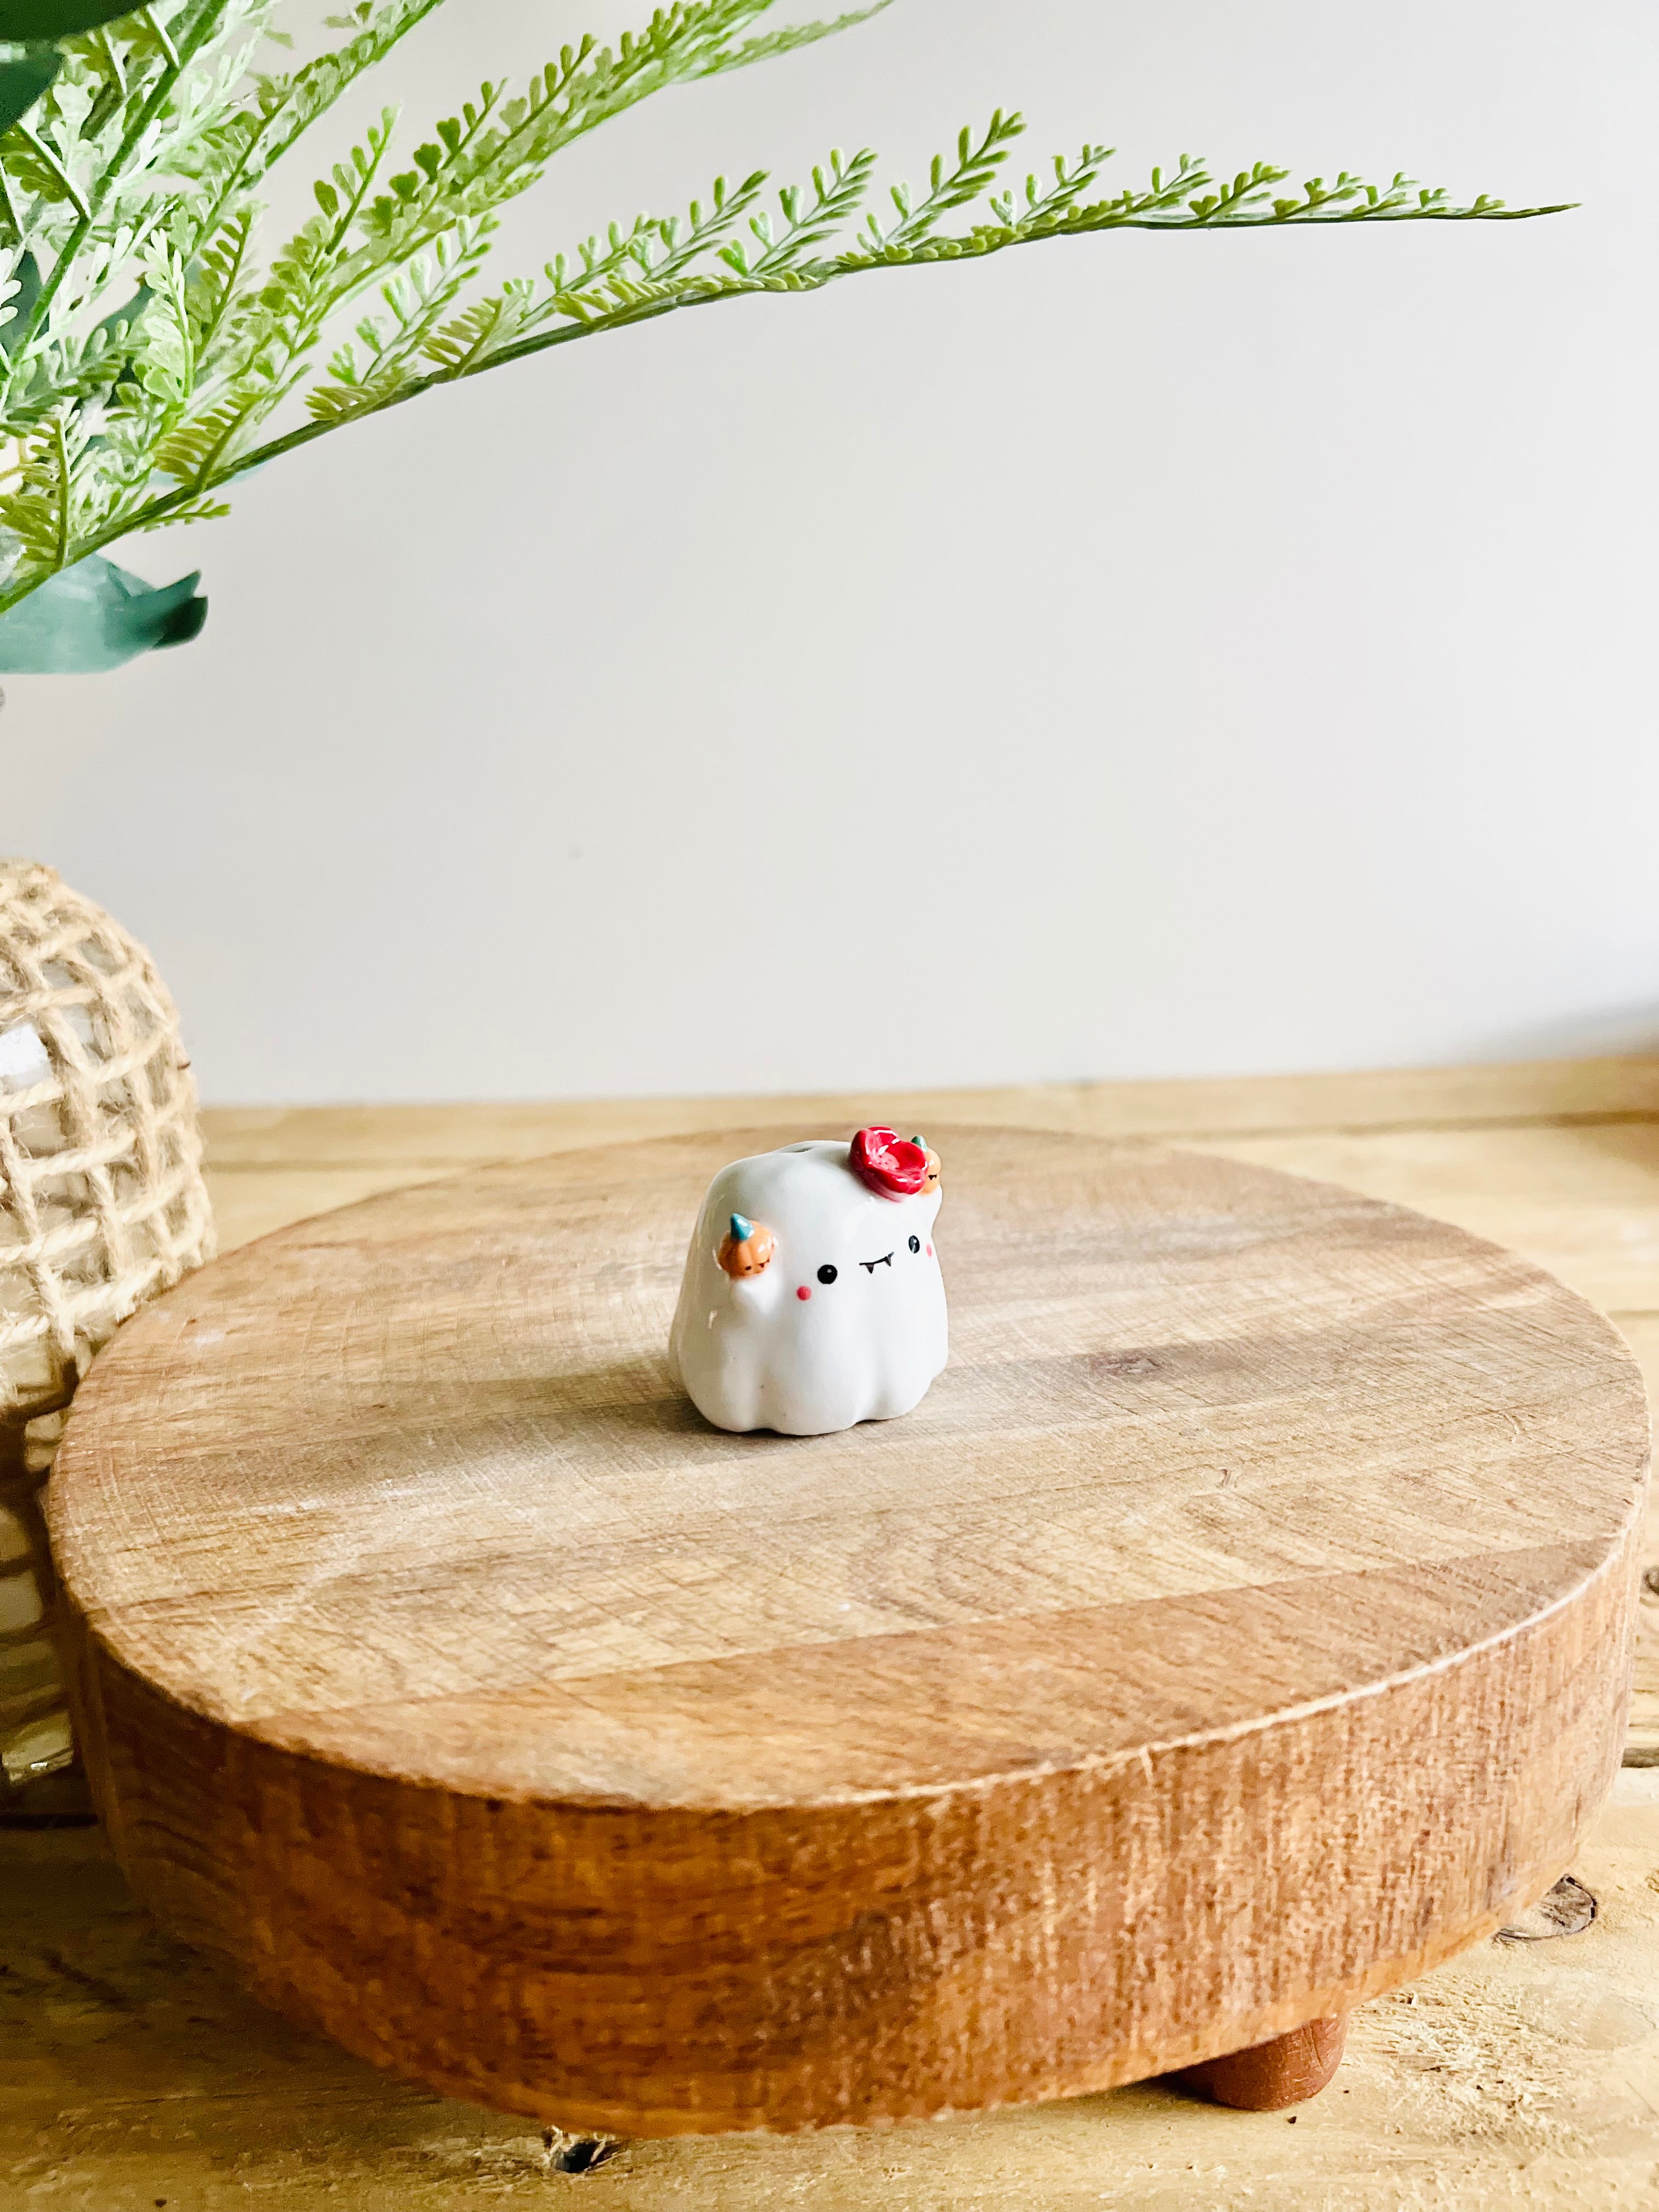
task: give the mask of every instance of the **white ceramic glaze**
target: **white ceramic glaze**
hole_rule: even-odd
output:
[[[813,1140],[732,1163],[710,1184],[691,1243],[670,1340],[671,1364],[699,1411],[715,1426],[737,1432],[764,1428],[792,1435],[817,1435],[909,1412],[947,1361],[947,1313],[942,1277],[933,1236],[939,1192],[891,1199],[870,1189],[849,1168],[847,1142]],[[763,1273],[733,1280],[718,1256],[734,1214],[769,1229],[776,1249]]]

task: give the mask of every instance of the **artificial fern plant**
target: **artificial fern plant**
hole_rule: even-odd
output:
[[[155,593],[100,554],[130,533],[226,514],[223,493],[239,475],[424,392],[646,319],[757,293],[799,295],[848,276],[1114,229],[1208,230],[1528,216],[1485,195],[1463,206],[1401,175],[1376,187],[1346,173],[1286,190],[1286,170],[1260,161],[1223,181],[1189,155],[1139,189],[1096,192],[1109,149],[1091,144],[1012,185],[1001,173],[1023,120],[1000,111],[933,161],[925,189],[895,183],[878,197],[873,154],[831,151],[801,184],[771,191],[764,172],[714,183],[681,215],[640,215],[557,252],[538,276],[483,281],[498,209],[537,182],[572,142],[656,93],[790,52],[866,21],[889,0],[831,20],[757,30],[775,0],[680,0],[611,49],[588,37],[565,47],[520,94],[488,82],[399,161],[392,107],[313,186],[317,211],[295,235],[272,242],[261,234],[261,185],[350,88],[442,0],[367,0],[329,21],[336,43],[288,70],[261,66],[264,40],[279,39],[274,0],[167,0],[129,12],[109,0],[0,0],[0,429],[12,454],[0,501],[0,669],[99,668],[197,634],[206,610],[190,578]]]

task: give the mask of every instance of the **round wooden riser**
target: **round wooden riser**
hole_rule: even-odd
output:
[[[228,1956],[258,1995],[367,2056],[447,2091],[577,2129],[641,2135],[882,2120],[1089,2091],[1209,2060],[1349,2008],[1488,1934],[1561,1874],[1620,1758],[1647,1427],[1636,1368],[1608,1324],[1536,1267],[1444,1225],[1332,1188],[1205,1157],[1004,1129],[939,1131],[952,1362],[911,1416],[812,1440],[714,1432],[672,1388],[663,1352],[687,1238],[708,1176],[728,1158],[823,1131],[744,1130],[568,1154],[387,1196],[295,1227],[217,1261],[127,1326],[82,1390],[51,1490],[85,1755],[122,1864],[170,1928]]]

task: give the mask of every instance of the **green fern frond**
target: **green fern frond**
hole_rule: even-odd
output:
[[[178,482],[194,494],[203,494],[218,483],[247,427],[263,415],[264,386],[246,386],[169,431],[157,443],[152,458],[155,473]]]
[[[365,73],[379,64],[407,34],[442,3],[442,0],[387,0],[387,4],[358,6],[349,15],[327,17],[328,27],[352,33],[340,47],[318,57],[287,77],[264,79],[260,89],[264,110],[260,134],[259,174],[271,167]]]
[[[161,529],[182,524],[216,520],[228,516],[232,511],[229,502],[209,498],[202,498],[187,503],[178,508],[155,515],[137,526],[147,532]]]
[[[24,445],[22,480],[16,489],[0,494],[0,528],[10,533],[18,545],[18,570],[36,583],[70,564],[74,557],[82,496],[77,482],[77,465],[84,458],[88,432],[70,410],[62,408],[41,423]]]
[[[419,375],[418,361],[426,356],[442,321],[487,253],[489,222],[461,228],[453,240],[441,240],[433,258],[420,258],[380,289],[386,318],[364,317],[355,331],[366,358],[360,368],[354,346],[341,346],[329,363],[336,382],[316,386],[307,394],[307,405],[313,419],[339,422],[352,415],[372,411],[401,396]]]
[[[246,206],[233,215],[210,238],[191,261],[187,299],[198,353],[210,357],[225,328],[252,265],[256,219],[254,210]]]
[[[283,73],[259,67],[275,0],[167,0],[65,42],[51,84],[0,140],[0,433],[18,459],[0,485],[0,532],[12,562],[0,592],[0,614],[51,576],[130,532],[220,514],[222,488],[246,470],[396,404],[551,349],[693,307],[758,295],[800,296],[872,270],[977,259],[1012,246],[1117,229],[1237,230],[1342,223],[1512,219],[1555,210],[1509,208],[1485,195],[1464,205],[1401,174],[1374,185],[1346,172],[1293,187],[1284,167],[1258,162],[1220,179],[1188,156],[1143,185],[1100,196],[1109,149],[1091,143],[1012,184],[1005,175],[1024,120],[1001,109],[932,162],[922,190],[898,181],[874,204],[875,155],[837,152],[765,204],[766,173],[715,185],[683,216],[635,215],[552,257],[541,276],[477,288],[498,215],[577,139],[662,91],[798,52],[880,14],[887,0],[820,21],[767,29],[772,0],[676,0],[611,45],[589,36],[567,46],[520,92],[489,82],[398,156],[389,109],[314,184],[315,213],[274,246],[262,241],[258,190],[264,177],[442,0],[361,0],[328,19],[334,42]]]
[[[892,4],[892,0],[873,0],[873,4],[832,17],[788,27],[747,40],[728,52],[718,55],[694,73],[699,77],[721,74],[790,54],[864,23]]]
[[[811,172],[814,196],[809,206],[799,186],[785,187],[778,196],[785,228],[775,237],[771,217],[763,211],[750,219],[749,228],[762,250],[754,258],[738,240],[721,249],[720,258],[742,277],[769,277],[803,266],[815,247],[833,235],[854,215],[865,195],[877,156],[866,149],[847,159],[837,148],[831,152],[827,169],[820,165]]]

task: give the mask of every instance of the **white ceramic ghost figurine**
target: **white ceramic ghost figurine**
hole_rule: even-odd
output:
[[[670,1340],[670,1360],[693,1402],[713,1425],[734,1432],[766,1428],[791,1435],[816,1435],[910,1412],[947,1361],[947,1306],[932,1231],[940,1202],[939,1159],[919,1138],[907,1144],[888,1128],[870,1127],[847,1142],[812,1140],[738,1161],[721,1170],[709,1187],[691,1243]]]

